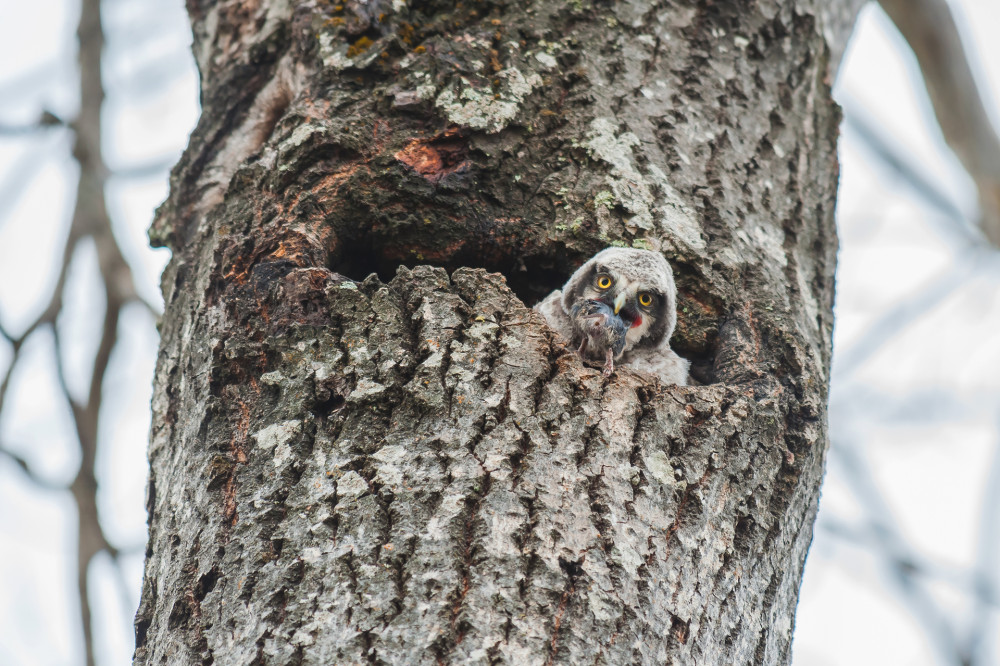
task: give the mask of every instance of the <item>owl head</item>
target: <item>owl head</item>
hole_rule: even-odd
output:
[[[630,326],[626,334],[625,351],[637,346],[656,347],[667,344],[676,325],[676,288],[671,268],[662,255],[653,251],[627,248],[608,248],[595,255],[574,273],[563,288],[562,309],[568,314],[576,303],[586,299],[603,301]]]

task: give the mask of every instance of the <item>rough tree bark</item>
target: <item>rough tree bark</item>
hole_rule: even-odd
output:
[[[150,531],[143,594],[136,622],[138,664],[565,663],[787,664],[798,588],[815,514],[827,442],[825,406],[832,321],[838,112],[830,97],[831,79],[859,3],[816,0],[737,2],[478,2],[190,0],[204,111],[150,235],[175,253],[163,279],[166,308],[155,388],[148,500]],[[626,369],[607,381],[558,342],[530,306],[597,250],[613,242],[660,250],[675,268],[680,297],[675,349],[693,361],[698,387],[659,386]]]

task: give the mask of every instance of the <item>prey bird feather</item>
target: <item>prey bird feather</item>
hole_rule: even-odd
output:
[[[604,362],[603,373],[606,377],[614,372],[614,360],[620,357],[624,350],[628,328],[623,319],[614,313],[613,308],[600,300],[586,299],[575,304],[571,309],[571,318],[576,338],[581,340],[578,352],[583,358],[591,358]]]

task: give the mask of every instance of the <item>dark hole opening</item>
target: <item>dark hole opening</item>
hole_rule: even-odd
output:
[[[455,253],[449,261],[441,262],[414,257],[402,261],[375,247],[382,245],[367,235],[349,240],[343,244],[351,249],[335,259],[330,269],[354,281],[362,281],[374,272],[384,284],[391,281],[400,265],[411,269],[418,265],[429,265],[442,267],[450,273],[460,267],[476,267],[504,275],[510,288],[527,307],[533,307],[554,290],[562,287],[574,271],[594,253],[582,254],[569,252],[560,247],[552,247],[550,252],[540,254],[537,247],[530,252],[519,253],[508,248],[491,247]],[[693,383],[704,385],[716,382],[715,364],[718,344],[714,334],[703,335],[704,326],[696,339],[686,339],[680,325],[671,340],[671,347],[681,356],[691,362],[690,373]],[[678,284],[678,322],[686,317],[681,307],[685,299],[685,289],[691,280],[680,279],[679,271],[686,268],[671,261]]]
[[[456,253],[451,260],[444,262],[414,258],[400,260],[376,250],[370,237],[349,241],[350,251],[346,252],[333,263],[330,270],[356,281],[361,281],[374,272],[382,282],[388,283],[395,275],[398,267],[403,266],[410,268],[420,265],[429,265],[442,267],[450,273],[460,267],[476,267],[504,275],[510,288],[526,306],[532,307],[554,290],[560,288],[579,264],[573,262],[568,253],[563,256],[527,255],[501,253],[490,247],[489,256],[473,251]],[[581,257],[580,262],[585,261],[587,257]]]

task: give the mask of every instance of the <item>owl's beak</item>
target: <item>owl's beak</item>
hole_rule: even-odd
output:
[[[620,310],[624,307],[627,297],[626,293],[622,292],[617,295],[614,301],[614,312],[617,316]]]

